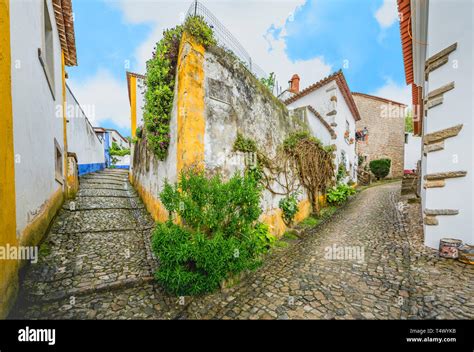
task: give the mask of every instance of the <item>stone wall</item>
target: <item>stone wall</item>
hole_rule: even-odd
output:
[[[181,43],[176,80],[174,103],[171,115],[171,144],[168,150],[168,157],[160,162],[146,146],[146,137],[133,145],[130,175],[131,180],[155,220],[164,221],[168,215],[158,198],[165,179],[174,182],[182,169],[190,166],[201,165],[210,175],[219,171],[226,179],[245,168],[245,156],[241,153],[232,151],[238,133],[255,140],[259,148],[271,157],[276,155],[277,150],[289,134],[297,129],[309,129],[307,123],[296,114],[290,114],[284,105],[267,90],[234,56],[219,48],[211,48],[206,50],[185,35]],[[283,197],[265,190],[262,201],[263,216],[261,220],[269,224],[273,233],[281,236],[286,229],[277,203]],[[304,219],[310,212],[310,205],[303,190],[300,194],[300,211],[296,217],[296,221]],[[275,186],[274,190],[282,191]]]
[[[354,93],[353,96],[362,119],[355,124],[358,131],[362,130],[366,127],[369,131],[365,141],[356,141],[356,154],[366,157],[364,164],[368,165],[370,161],[382,158],[387,158],[391,159],[391,169],[388,177],[402,177],[404,169],[404,141],[405,119],[405,106],[388,100],[363,94]]]

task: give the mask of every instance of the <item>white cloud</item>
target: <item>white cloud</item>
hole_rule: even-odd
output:
[[[128,99],[128,94],[126,82],[118,80],[107,70],[99,70],[95,75],[88,79],[78,82],[72,79],[67,82],[73,93],[81,105],[86,109],[90,121],[93,126],[100,126],[103,121],[110,120],[114,121],[119,127],[126,128],[130,128],[130,118],[129,113],[130,109]]]
[[[387,78],[384,86],[381,87],[372,92],[368,93],[368,94],[388,99],[398,102],[406,104],[410,109],[412,104],[411,99],[411,87],[403,84],[401,85],[396,84],[391,78]]]
[[[298,73],[301,78],[300,84],[302,88],[319,80],[330,73],[332,67],[325,63],[323,57],[319,57],[308,60],[300,60],[293,62],[289,59],[286,53],[285,37],[286,33],[285,25],[287,20],[291,20],[296,10],[304,4],[305,0],[265,1],[259,0],[236,1],[232,0],[208,1],[201,1],[238,40],[251,56],[253,61],[268,73],[275,72],[280,86],[287,89],[287,82],[294,73]],[[123,12],[125,20],[131,23],[153,23],[154,27],[150,35],[139,44],[134,54],[138,65],[132,69],[142,74],[145,70],[145,63],[150,58],[156,42],[161,39],[163,30],[179,23],[184,17],[191,2],[182,0],[177,1],[123,0],[117,4]],[[271,25],[281,30],[277,40],[267,33]]]
[[[374,15],[380,26],[385,29],[393,25],[397,21],[398,17],[398,11],[397,7],[396,0],[384,0],[380,8],[376,11],[375,15]]]

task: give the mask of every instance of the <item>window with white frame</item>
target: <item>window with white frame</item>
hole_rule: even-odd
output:
[[[48,0],[43,0],[42,4],[43,6],[42,47],[38,49],[38,53],[39,59],[43,68],[49,87],[54,99],[55,95],[55,87],[54,66],[55,62],[54,57],[54,35],[52,23],[51,14],[48,4]]]

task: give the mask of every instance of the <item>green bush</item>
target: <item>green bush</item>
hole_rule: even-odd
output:
[[[181,295],[206,293],[217,289],[222,281],[244,270],[250,270],[258,267],[261,254],[268,250],[274,241],[266,226],[257,222],[261,213],[260,202],[261,190],[256,181],[249,175],[241,176],[237,174],[224,183],[218,175],[208,179],[203,172],[186,171],[181,174],[178,183],[173,185],[166,182],[159,198],[172,217],[179,216],[180,226],[170,221],[158,225],[153,234],[153,249],[160,262],[159,268],[155,275],[157,280],[170,292]]]
[[[348,198],[351,195],[355,194],[355,189],[345,184],[341,183],[329,189],[327,193],[326,198],[328,203],[334,205],[340,205],[344,203]]]
[[[279,202],[279,206],[283,213],[282,215],[283,217],[284,222],[288,225],[292,224],[293,220],[299,209],[298,206],[298,202],[297,198],[295,194],[293,194],[281,199]]]
[[[371,171],[378,180],[385,178],[389,173],[390,171],[391,164],[391,160],[389,159],[377,159],[379,160],[374,160],[369,163],[369,166]]]
[[[112,142],[112,146],[109,150],[109,154],[112,156],[121,156],[130,155],[130,149],[128,148],[124,148],[122,149],[116,142]],[[115,160],[117,160],[116,158]]]

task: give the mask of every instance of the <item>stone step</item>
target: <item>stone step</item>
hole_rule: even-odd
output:
[[[95,232],[115,230],[133,229],[137,227],[137,223],[130,210],[124,209],[99,209],[91,211],[84,210],[76,211],[67,211],[62,208],[55,222],[51,228],[51,233],[68,233],[89,232],[93,231]]]
[[[119,289],[100,291],[91,295],[77,295],[72,303],[70,297],[65,298],[44,304],[38,304],[30,307],[23,315],[19,315],[19,318],[28,319],[75,319],[85,320],[90,319],[176,319],[186,307],[181,304],[179,298],[166,293],[158,286],[151,283],[140,284]],[[193,299],[186,297],[187,302]]]
[[[133,281],[153,276],[145,254],[146,250],[142,231],[129,230],[125,231],[92,232],[84,233],[52,233],[42,246],[41,254],[38,263],[32,265],[25,278],[24,285],[28,292],[28,301],[42,300],[46,301],[59,299],[68,295],[85,294],[89,291],[94,291],[108,285],[121,286]]]
[[[78,197],[128,197],[133,196],[135,192],[130,192],[124,189],[125,190],[107,189],[83,189],[81,188],[77,194]]]
[[[63,205],[63,209],[73,211],[85,210],[104,209],[132,209],[133,207],[130,201],[132,199],[134,199],[135,203],[138,208],[144,208],[144,205],[139,198],[113,197],[78,197],[75,199],[66,201]]]

